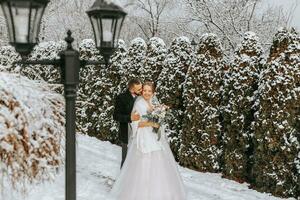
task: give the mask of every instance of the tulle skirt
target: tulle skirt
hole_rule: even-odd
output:
[[[170,149],[169,144],[165,140],[161,141],[162,150],[153,151],[149,153],[142,153],[138,148],[137,150],[136,140],[133,140],[129,146],[127,156],[120,173],[109,195],[109,199],[120,200],[186,200],[186,195],[182,179],[179,173],[177,164]]]

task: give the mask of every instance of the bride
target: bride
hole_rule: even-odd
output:
[[[164,130],[162,130],[162,135],[158,141],[157,135],[153,131],[153,127],[158,127],[158,124],[141,119],[141,120],[131,123],[132,131],[128,147],[128,153],[119,176],[114,184],[109,196],[113,199],[120,200],[185,200],[186,196],[184,186],[175,161],[169,146]],[[144,82],[143,87],[142,96],[138,97],[134,105],[132,112],[138,112],[142,116],[146,114],[148,110],[154,109],[151,100],[155,91],[154,84],[151,82]]]

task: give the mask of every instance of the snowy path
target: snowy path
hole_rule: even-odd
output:
[[[88,136],[78,135],[77,138],[77,200],[104,200],[114,179],[117,175],[119,171],[120,157],[121,148],[108,142],[104,142]],[[280,198],[273,197],[268,194],[263,194],[247,188],[247,184],[240,184],[230,180],[222,179],[220,174],[204,173],[200,173],[195,171],[180,167],[180,171],[182,175],[188,191],[188,200],[279,200]],[[21,195],[6,189],[3,191],[3,195],[0,199],[7,200],[64,200],[64,171],[63,169],[53,182],[49,182],[30,188],[29,193],[27,197],[22,197]]]

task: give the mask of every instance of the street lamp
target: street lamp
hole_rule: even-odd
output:
[[[16,51],[20,53],[22,57],[26,56],[32,51],[33,47],[37,44],[37,40],[41,21],[45,8],[50,0],[0,0],[1,6],[5,17],[7,22],[8,32],[10,44],[15,47]]]
[[[195,51],[197,44],[194,39],[194,37],[191,42],[192,47],[193,45],[193,50]]]
[[[79,82],[79,71],[81,66],[88,65],[108,64],[110,57],[116,47],[118,39],[126,13],[118,6],[112,3],[108,3],[103,0],[97,0],[87,12],[93,27],[95,43],[100,52],[103,56],[104,60],[96,61],[87,61],[79,59],[79,52],[72,48],[72,44],[74,40],[71,35],[71,31],[69,30],[65,39],[67,46],[66,50],[62,51],[58,60],[39,60],[35,61],[29,60],[25,60],[26,56],[30,53],[38,41],[38,36],[42,17],[49,0],[0,0],[1,6],[6,19],[6,23],[8,28],[10,44],[15,47],[16,51],[20,53],[22,60],[18,63],[25,64],[59,65],[61,74],[61,82],[64,86],[64,94],[66,102],[66,162],[65,166],[66,170],[65,174],[66,182],[65,195],[67,200],[76,200],[76,128],[75,121],[76,117],[75,106],[76,93]]]
[[[106,1],[102,0],[96,0],[92,7],[86,12],[90,19],[92,26],[95,38],[95,44],[100,53],[104,58],[105,62],[107,63],[109,58],[113,53],[117,46],[117,41],[119,37],[122,25],[126,15],[122,8],[118,6],[111,3],[107,3]]]

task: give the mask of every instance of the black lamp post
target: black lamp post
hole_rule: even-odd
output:
[[[192,45],[194,51],[195,51],[197,44],[194,39],[194,37],[191,42],[191,46]]]
[[[75,121],[76,117],[75,108],[75,104],[77,88],[79,81],[79,71],[81,66],[95,64],[95,65],[104,64],[108,64],[110,57],[116,47],[118,39],[126,13],[118,6],[112,3],[107,3],[103,0],[97,0],[87,12],[92,24],[95,38],[95,43],[100,52],[103,56],[105,60],[95,61],[81,61],[79,58],[79,52],[73,49],[72,44],[74,40],[71,36],[71,31],[68,31],[68,35],[65,39],[68,48],[60,53],[60,59],[56,60],[45,60],[29,61],[24,59],[32,50],[38,41],[38,37],[40,26],[42,16],[49,0],[0,0],[1,7],[5,16],[9,34],[10,44],[14,46],[17,52],[21,53],[22,59],[21,64],[31,64],[60,65],[61,70],[61,81],[64,85],[64,92],[66,103],[66,145],[66,191],[65,189],[66,200],[76,200],[76,129]]]
[[[100,53],[104,58],[105,62],[108,63],[109,56],[112,55],[117,46],[117,40],[119,37],[121,28],[126,15],[122,8],[118,6],[111,3],[108,3],[104,0],[96,0],[92,7],[86,12],[90,19],[93,29],[95,37],[95,42],[96,46]]]

